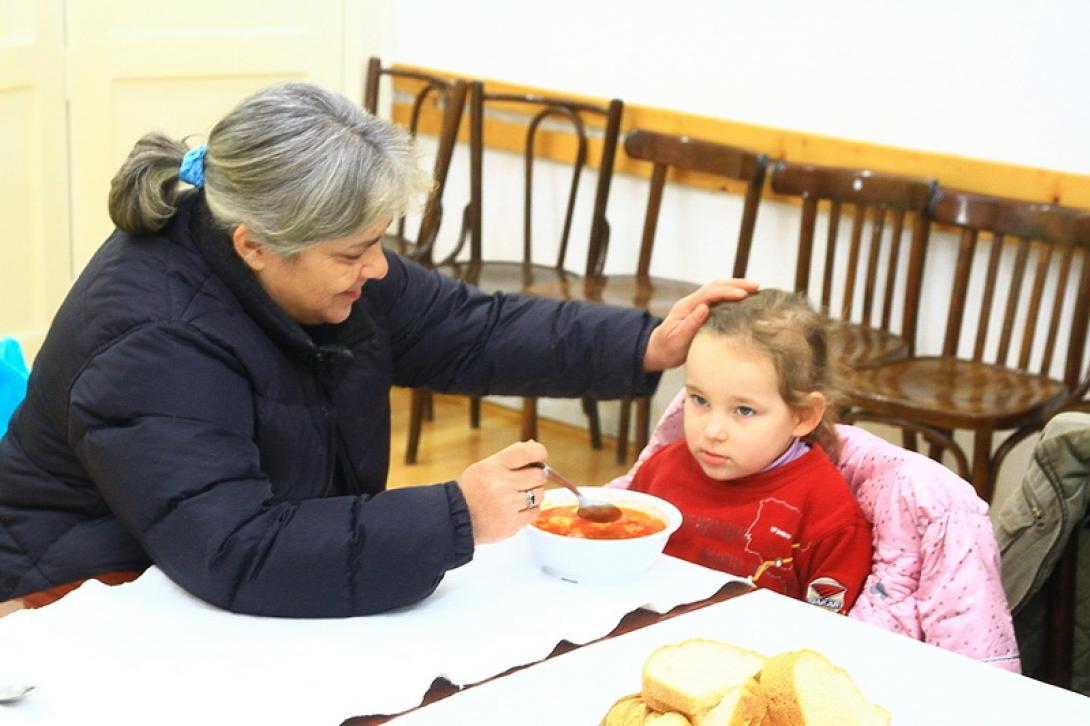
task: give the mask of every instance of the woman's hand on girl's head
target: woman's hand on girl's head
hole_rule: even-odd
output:
[[[485,544],[500,541],[513,535],[537,516],[539,505],[544,495],[545,475],[541,465],[547,461],[548,456],[546,448],[535,440],[513,444],[487,458],[474,463],[467,467],[457,482],[467,503],[476,544]],[[531,492],[535,505],[528,507]]]
[[[645,354],[644,370],[650,373],[664,370],[682,365],[685,361],[689,346],[699,329],[708,317],[709,305],[721,301],[738,301],[760,289],[757,283],[743,279],[714,280],[704,285],[696,291],[675,303],[666,318],[652,331]]]

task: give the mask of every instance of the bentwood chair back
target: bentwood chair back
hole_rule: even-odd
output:
[[[385,236],[383,242],[386,247],[430,267],[434,264],[434,247],[443,214],[442,200],[463,114],[468,88],[467,82],[459,79],[453,80],[414,70],[395,67],[383,67],[379,58],[371,57],[366,68],[363,107],[372,114],[379,114],[379,101],[385,78],[389,79],[394,105],[398,103],[398,94],[407,94],[411,99],[404,125],[414,137],[421,133],[433,133],[437,139],[433,170],[434,188],[427,201],[414,234],[406,229],[410,226],[405,216],[398,220],[393,231]]]
[[[469,85],[470,191],[457,244],[435,269],[487,291],[539,294],[532,291],[536,284],[563,289],[591,271],[608,241],[609,227],[606,212],[624,104],[617,98],[604,103],[549,95],[510,93],[473,80]],[[415,462],[428,392],[415,392],[405,460]],[[523,440],[537,437],[536,399],[524,396],[520,436]],[[517,160],[522,166],[522,189],[513,189],[508,174],[488,175],[485,168]],[[596,410],[588,408],[592,446],[601,447]],[[493,221],[509,219],[519,213],[522,228],[513,234]],[[479,426],[479,397],[471,397],[470,425]],[[574,250],[585,242],[583,262],[573,264]],[[597,171],[594,179],[585,178],[596,161]],[[487,160],[485,150],[501,150],[515,154],[489,153]],[[589,221],[579,213],[589,208]]]
[[[932,180],[863,170],[778,162],[772,172],[771,190],[778,195],[796,198],[802,203],[794,289],[810,296],[833,321],[832,344],[842,368],[905,358],[912,353],[916,331],[920,285],[929,230],[926,209],[936,186]]]
[[[756,219],[768,162],[764,154],[705,140],[639,129],[634,129],[625,136],[625,151],[630,158],[651,162],[650,183],[635,271],[631,274],[602,274],[607,250],[604,245],[592,273],[581,286],[570,286],[565,290],[535,287],[532,292],[641,308],[663,318],[676,301],[700,287],[692,281],[671,279],[652,274],[652,263],[662,202],[667,180],[683,174],[692,177],[700,174],[713,182],[715,187],[742,195],[741,217],[724,214],[722,219],[710,223],[720,230],[724,239],[721,269],[716,277],[744,277],[748,262]],[[635,452],[641,451],[648,441],[650,425],[650,397],[636,398]],[[632,401],[622,401],[616,458],[619,462],[626,461]],[[681,241],[670,240],[668,250],[677,249]]]
[[[848,378],[854,418],[884,421],[924,435],[932,444],[932,454],[951,451],[963,476],[971,481],[982,498],[991,501],[996,474],[1004,458],[1019,441],[1039,430],[1054,412],[1084,398],[1087,388],[1087,337],[1090,310],[1090,212],[941,188],[930,205],[933,222],[956,230],[957,245],[944,251],[953,258],[946,264],[929,264],[931,288],[949,289],[941,353],[857,369]],[[971,455],[953,437],[954,430],[972,431]],[[994,433],[1011,431],[993,451]],[[928,254],[934,262],[940,250],[937,240]]]
[[[624,104],[616,98],[604,104],[569,98],[495,91],[475,80],[469,88],[470,160],[470,201],[466,209],[459,244],[442,263],[447,272],[489,291],[523,292],[538,284],[574,279],[593,272],[593,267],[608,241],[609,227],[606,212]],[[491,178],[485,173],[485,148],[503,148],[521,157],[523,183],[518,195],[512,193],[507,175]],[[569,260],[578,208],[588,192],[592,192],[585,260],[574,272]],[[491,202],[506,214],[513,202],[521,215],[521,238],[516,240],[505,230],[486,230],[485,212]],[[593,149],[597,149],[597,177],[592,187],[583,178],[591,163]],[[555,196],[550,199],[548,187],[551,180]]]

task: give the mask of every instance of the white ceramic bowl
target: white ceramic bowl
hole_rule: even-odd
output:
[[[631,579],[646,571],[661,554],[669,537],[681,525],[682,515],[676,507],[660,498],[638,492],[600,487],[580,487],[580,491],[589,498],[606,500],[618,505],[643,510],[664,519],[668,525],[662,531],[642,537],[611,540],[571,537],[544,531],[531,524],[526,529],[533,552],[545,572],[565,580],[582,583],[613,583]],[[576,503],[575,495],[564,489],[551,489],[546,491],[542,510],[555,506]]]

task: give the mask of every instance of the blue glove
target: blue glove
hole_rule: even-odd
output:
[[[25,396],[29,371],[26,365],[20,345],[14,338],[7,337],[0,340],[0,437],[6,432],[9,419]]]

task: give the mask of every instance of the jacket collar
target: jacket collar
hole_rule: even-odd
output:
[[[230,236],[214,219],[205,201],[203,192],[189,192],[180,201],[179,221],[187,221],[188,235],[213,271],[237,297],[242,307],[270,337],[283,347],[295,350],[322,360],[335,357],[351,357],[351,348],[374,334],[375,325],[359,301],[355,304],[349,317],[345,322],[335,325],[303,326],[286,314],[269,296],[253,273],[238,256],[234,250]]]

